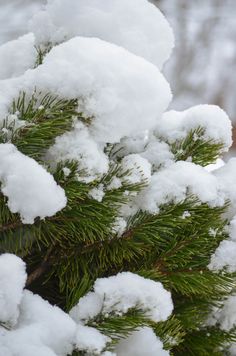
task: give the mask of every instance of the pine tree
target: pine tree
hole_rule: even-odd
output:
[[[231,144],[230,124],[226,114],[215,106],[198,106],[180,113],[172,111],[163,114],[170,98],[169,89],[157,67],[147,61],[155,58],[130,45],[130,39],[117,44],[146,59],[141,59],[114,45],[91,38],[69,39],[81,34],[94,37],[92,25],[89,33],[83,33],[83,21],[76,34],[69,24],[80,20],[78,10],[92,23],[93,19],[83,1],[72,1],[70,17],[52,29],[54,37],[46,31],[38,37],[30,71],[23,73],[25,63],[18,62],[23,69],[20,77],[10,79],[10,73],[1,88],[0,175],[1,186],[0,205],[0,317],[0,355],[128,355],[225,355],[236,340],[235,325],[224,328],[218,315],[228,297],[232,298],[235,287],[235,271],[230,263],[219,262],[223,244],[232,238],[232,218],[234,214],[234,187],[229,187],[234,178],[234,161],[211,173],[204,168],[218,159]],[[133,6],[134,1],[119,0],[119,10],[115,5],[110,15],[122,20],[121,10],[135,17],[138,25],[144,31],[141,19],[144,13],[153,14],[150,22],[158,23],[150,42],[157,40],[156,47],[165,37],[170,53],[172,33],[166,21],[155,7],[144,0],[140,0],[140,19]],[[67,1],[55,2],[45,10],[49,17],[69,6]],[[156,64],[160,68],[168,51],[161,52],[160,47]],[[107,22],[105,28],[105,35],[98,33],[101,39],[112,42]],[[124,87],[127,98],[124,111],[118,100],[125,100],[119,86]],[[86,0],[102,12],[108,5]],[[106,74],[110,70],[114,83],[106,87]],[[109,97],[114,108],[96,108],[98,104],[105,105]],[[125,71],[121,73],[119,61],[127,57]],[[43,30],[37,14],[33,27]],[[150,71],[150,77],[138,76],[141,69]],[[138,66],[133,76],[127,72],[127,67],[132,72],[131,64]],[[147,119],[155,110],[155,124]],[[122,22],[125,34],[130,23]],[[3,54],[8,52],[11,44],[2,48]],[[156,96],[157,104],[149,110],[152,101]],[[101,121],[107,111],[110,121]],[[159,28],[165,29],[166,37],[158,32]],[[137,80],[132,87],[129,82],[136,76]],[[90,75],[95,78],[91,82],[85,78]],[[151,85],[145,82],[155,76]],[[114,92],[118,103],[113,104]],[[116,56],[118,62],[110,66]],[[60,308],[52,308],[45,301]],[[93,98],[90,102],[85,93]],[[83,88],[75,95],[77,88]]]

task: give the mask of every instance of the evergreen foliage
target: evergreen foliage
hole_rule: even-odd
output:
[[[165,289],[171,292],[174,308],[172,315],[165,321],[155,322],[138,306],[122,314],[114,312],[101,313],[86,320],[85,325],[96,329],[109,338],[105,351],[113,352],[118,343],[142,327],[150,327],[162,342],[165,350],[169,351],[171,356],[214,356],[226,355],[231,343],[236,342],[236,329],[222,330],[219,324],[209,325],[208,319],[215,307],[221,307],[226,298],[232,294],[236,287],[235,273],[231,273],[227,270],[213,271],[208,268],[212,256],[221,242],[227,238],[229,221],[225,213],[230,205],[227,200],[223,206],[215,206],[203,202],[190,192],[181,202],[171,201],[160,206],[158,212],[152,213],[141,209],[130,213],[125,229],[120,234],[115,227],[118,219],[122,218],[121,208],[132,207],[133,198],[147,188],[148,182],[144,176],[138,183],[130,179],[133,172],[128,166],[125,171],[122,162],[126,154],[120,145],[108,143],[104,150],[110,159],[108,172],[91,181],[80,178],[86,176],[86,170],[80,166],[79,160],[62,160],[58,162],[51,162],[47,156],[48,149],[56,142],[56,138],[72,130],[79,121],[85,128],[89,128],[95,118],[83,112],[82,98],[67,99],[49,92],[36,89],[32,92],[21,91],[13,101],[0,129],[0,144],[12,144],[23,154],[35,160],[51,174],[58,185],[63,188],[67,199],[67,205],[54,215],[41,219],[37,217],[32,225],[23,223],[20,214],[11,212],[2,188],[0,194],[0,254],[11,253],[22,258],[26,263],[28,276],[26,284],[27,289],[38,294],[46,300],[68,312],[92,289],[97,278],[107,277],[128,271],[148,279],[162,283]],[[205,133],[206,128],[200,126],[189,131],[184,139],[176,139],[174,143],[165,141],[175,161],[191,161],[197,165],[206,166],[221,156],[226,145],[222,141],[206,138]],[[43,47],[38,47],[35,68],[42,65],[44,57],[54,46],[50,43]],[[102,186],[103,190],[103,199],[95,199],[90,192]],[[97,354],[79,350],[75,346],[72,356],[93,355]],[[111,184],[114,178],[123,182],[114,188]],[[0,321],[0,326],[7,329],[12,328]],[[15,125],[21,121],[23,125]]]
[[[235,278],[233,274],[221,272],[215,274],[207,268],[212,254],[221,241],[226,237],[224,228],[227,223],[222,216],[226,207],[211,207],[192,196],[178,204],[169,204],[162,206],[158,215],[140,211],[130,218],[125,232],[120,237],[112,231],[112,227],[119,214],[119,208],[131,199],[128,193],[138,192],[145,187],[145,182],[141,184],[123,184],[121,188],[106,191],[101,203],[88,196],[92,187],[102,184],[107,187],[113,176],[129,176],[129,171],[122,174],[118,163],[112,165],[107,175],[103,176],[101,180],[90,183],[79,182],[76,178],[77,172],[77,162],[70,161],[59,164],[53,171],[54,178],[65,190],[68,200],[67,207],[52,217],[37,221],[32,225],[24,225],[21,221],[19,215],[11,213],[8,208],[6,199],[2,194],[0,201],[1,206],[0,243],[1,252],[11,252],[23,257],[27,263],[29,276],[26,287],[68,311],[91,289],[96,278],[103,277],[129,270],[147,278],[162,282],[166,289],[171,291],[175,306],[174,315],[165,322],[153,323],[138,310],[132,310],[122,316],[110,315],[105,318],[101,315],[88,322],[88,326],[93,326],[112,339],[109,349],[121,338],[125,337],[141,326],[151,326],[162,340],[166,349],[171,350],[172,355],[223,355],[228,342],[236,340],[236,330],[225,332],[216,327],[205,326],[206,319],[213,306],[219,304],[235,287]],[[13,141],[20,151],[41,162],[45,149],[51,145],[57,136],[70,129],[75,115],[80,121],[84,120],[83,115],[76,112],[76,100],[61,100],[49,94],[43,95],[35,91],[30,97],[23,93],[12,103],[12,113],[19,112],[20,117],[27,121],[27,125],[17,130],[5,121],[5,126],[8,130],[8,137],[2,137],[2,142]],[[221,144],[197,139],[191,147],[193,131],[186,139],[171,146],[177,160],[187,158],[190,153],[196,162],[206,165],[215,160],[216,150],[220,151]],[[66,177],[63,171],[63,167],[70,168],[70,174]],[[183,215],[187,210],[190,214],[184,219]],[[178,155],[180,146],[184,153]],[[84,354],[74,352],[74,356]]]

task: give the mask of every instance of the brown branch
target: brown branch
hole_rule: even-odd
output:
[[[29,275],[26,282],[26,286],[28,286],[30,285],[44,273],[46,272],[50,265],[51,265],[52,261],[51,256],[52,258],[52,253],[55,247],[53,244],[48,250],[43,260],[39,266],[32,272]]]

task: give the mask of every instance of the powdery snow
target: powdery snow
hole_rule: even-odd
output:
[[[5,79],[21,75],[28,69],[33,67],[35,65],[37,54],[34,44],[34,36],[31,32],[15,40],[10,41],[0,46],[0,80]]]
[[[148,327],[144,327],[134,332],[126,339],[120,341],[116,348],[117,355],[120,356],[159,356],[165,356],[169,355],[169,352],[163,349],[163,345],[159,338],[155,334],[152,329]]]
[[[162,137],[171,143],[177,140],[185,138],[190,130],[197,129],[195,128],[201,127],[205,129],[204,138],[206,140],[213,140],[224,144],[224,150],[227,151],[232,144],[232,125],[226,113],[222,109],[217,106],[213,105],[199,105],[190,108],[184,111],[180,112],[172,110],[164,114],[162,120],[159,121],[157,125],[156,132]]]
[[[39,355],[52,356],[50,355],[65,356],[72,352],[76,333],[76,324],[69,316],[57,307],[52,306],[38,295],[34,295],[28,291],[24,291],[24,295],[20,307],[21,313],[17,324],[14,329],[0,333],[0,345],[8,350],[12,356]],[[29,353],[33,351],[33,355]]]
[[[110,313],[114,311],[122,314],[127,312],[130,308],[134,308],[136,307],[142,309],[151,320],[156,321],[166,320],[172,312],[173,306],[170,293],[164,289],[161,283],[150,280],[129,272],[123,272],[114,276],[97,279],[94,285],[94,291],[103,301],[103,306],[102,313]]]
[[[216,177],[209,173],[202,167],[191,162],[179,161],[166,168],[164,168],[153,174],[149,186],[142,191],[140,195],[136,198],[135,203],[140,209],[149,211],[153,213],[158,213],[160,205],[173,202],[176,203],[183,201],[188,195],[194,195],[199,198],[200,201],[204,203],[208,203],[213,206],[219,205],[223,205],[225,200],[224,198],[224,194],[220,194],[220,186]]]
[[[38,43],[46,43],[51,42],[55,44],[69,39],[76,36],[93,37],[97,37],[104,40],[118,45],[146,59],[161,68],[164,62],[169,58],[174,42],[174,37],[171,29],[167,21],[160,11],[146,0],[70,0],[69,5],[67,0],[49,0],[47,4],[42,11],[37,12],[30,23],[30,28],[35,34]]]
[[[213,172],[213,173],[219,182],[222,191],[225,195],[227,200],[228,199],[229,199],[231,203],[229,208],[228,211],[228,217],[231,218],[236,214],[236,186],[235,182],[236,172],[236,158],[231,158],[225,165],[218,169],[214,171]]]
[[[62,135],[56,138],[55,143],[48,151],[46,155],[46,159],[54,164],[57,162],[69,160],[74,160],[78,162],[78,169],[82,172],[78,175],[78,179],[84,181],[88,182],[100,177],[108,171],[108,158],[103,151],[104,148],[103,145],[96,143],[94,139],[92,138],[88,128],[80,122],[76,122],[73,130]]]
[[[96,329],[92,327],[82,326],[84,325],[78,325],[77,329],[76,340],[76,346],[78,350],[82,351],[86,351],[89,353],[98,354],[102,352],[106,345],[111,339],[108,337],[104,335]]]
[[[14,255],[8,254],[2,254],[0,257],[0,322],[4,323],[9,326],[12,326],[16,324],[19,314],[19,307],[23,294],[23,290],[27,276],[25,270],[25,263],[18,257]]]
[[[0,117],[4,119],[7,109],[13,98],[17,96],[20,90],[32,93],[35,87],[41,92],[51,92],[65,98],[80,98],[79,111],[94,119],[89,129],[96,142],[118,142],[121,138],[153,127],[167,107],[171,99],[170,87],[163,76],[155,66],[141,58],[134,55],[122,48],[95,38],[88,38],[76,37],[58,46],[54,47],[46,57],[43,64],[32,70],[28,70],[24,75],[13,80],[2,81],[0,91],[1,98]]]
[[[148,160],[142,157],[138,154],[131,154],[124,157],[121,162],[121,173],[130,172],[125,176],[124,180],[130,184],[137,184],[143,182],[149,183],[151,178],[151,165],[148,161]]]
[[[36,217],[44,218],[48,216],[52,216],[66,206],[67,201],[64,190],[59,186],[57,184],[51,174],[50,174],[40,165],[34,160],[18,151],[14,145],[10,144],[0,144],[0,173],[1,191],[8,199],[8,206],[11,212],[20,214],[23,223],[32,225]]]
[[[229,227],[228,226],[229,239],[223,240],[218,247],[213,255],[212,254],[211,260],[209,265],[209,269],[217,271],[220,270],[225,269],[230,272],[236,272],[236,217],[234,217],[231,221]]]

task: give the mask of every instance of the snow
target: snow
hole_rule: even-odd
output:
[[[120,356],[159,356],[165,356],[169,355],[169,352],[163,349],[163,345],[159,338],[157,338],[155,334],[151,328],[147,327],[144,327],[134,332],[126,339],[120,341],[116,348],[117,355]]]
[[[149,181],[150,183],[151,175],[151,164],[144,158],[137,154],[131,154],[124,157],[121,162],[121,173],[129,172],[127,173],[124,179],[127,183],[132,184],[136,184],[144,182],[148,183]]]
[[[13,326],[16,324],[19,314],[19,307],[23,294],[23,290],[27,276],[25,270],[25,263],[18,257],[14,255],[8,254],[2,254],[0,257],[0,322],[5,324],[9,326]]]
[[[88,38],[76,37],[60,45],[54,47],[46,57],[43,64],[32,70],[26,71],[24,75],[1,83],[0,94],[2,98],[0,108],[0,117],[5,117],[7,109],[13,98],[17,96],[20,90],[32,93],[35,87],[41,92],[50,92],[64,98],[79,98],[79,111],[93,119],[89,130],[96,142],[111,143],[118,142],[121,138],[153,127],[167,107],[171,99],[170,87],[163,76],[155,66],[141,58],[134,55],[122,48],[95,38]]]
[[[79,303],[72,308],[70,312],[70,316],[78,323],[82,321],[87,321],[90,319],[92,319],[100,313],[102,309],[102,304],[103,302],[100,296],[93,292],[88,292],[85,296],[80,298]]]
[[[104,185],[103,184],[99,184],[98,186],[90,190],[88,194],[91,198],[98,201],[98,202],[102,202],[103,198],[105,195],[104,189]]]
[[[127,222],[124,218],[120,217],[117,217],[114,222],[113,226],[112,227],[112,231],[115,235],[116,233],[118,237],[122,236],[122,235],[125,231],[127,227]]]
[[[102,313],[106,314],[114,311],[122,314],[127,313],[129,309],[136,307],[142,309],[151,320],[156,321],[166,320],[172,312],[173,306],[170,293],[164,289],[161,283],[150,280],[129,272],[123,272],[114,276],[97,279],[94,285],[94,291],[103,301]]]
[[[14,145],[10,144],[0,144],[0,171],[1,191],[8,199],[8,206],[11,212],[20,214],[23,223],[28,224],[33,224],[35,218],[39,217],[42,219],[48,216],[52,216],[66,206],[67,201],[64,190],[55,182],[53,177],[40,165],[34,160],[18,151]]]
[[[225,163],[222,159],[218,158],[217,158],[216,162],[208,165],[204,167],[208,172],[211,172],[215,170],[224,166],[225,164]]]
[[[225,198],[229,200],[230,204],[229,208],[227,212],[227,216],[228,218],[232,218],[236,213],[236,186],[235,182],[236,172],[236,158],[231,158],[225,165],[218,169],[212,172],[217,179],[218,180],[221,187],[222,192],[225,194]]]
[[[78,170],[83,172],[78,172],[78,178],[79,180],[88,182],[100,177],[108,171],[108,158],[103,151],[103,145],[97,144],[93,138],[92,138],[88,128],[79,121],[75,123],[74,128],[71,132],[68,132],[56,138],[55,143],[47,152],[46,159],[54,164],[58,162],[69,160],[73,160],[78,162]]]
[[[224,151],[227,151],[232,144],[232,124],[226,113],[220,107],[213,105],[198,105],[181,112],[173,110],[166,112],[158,123],[157,125],[156,132],[163,138],[172,143],[177,140],[185,138],[190,130],[196,129],[201,126],[205,131],[203,136],[204,140],[213,140],[222,143],[224,146]]]
[[[68,7],[68,0],[49,0],[46,6],[40,11],[35,14],[30,25],[30,30],[34,32],[38,43],[52,43],[56,44],[76,36],[92,37],[96,37],[120,46],[135,54],[140,56],[153,63],[160,68],[169,57],[174,44],[174,37],[171,29],[167,21],[160,11],[146,0],[84,0],[71,0]]]
[[[215,252],[211,257],[211,259],[210,263],[208,267],[210,270],[217,271],[225,269],[229,272],[236,272],[236,221],[236,217],[234,217],[231,221],[229,226],[228,228],[229,238],[225,240],[222,241],[218,247]]]
[[[174,156],[170,149],[170,147],[167,143],[159,141],[159,140],[154,137],[150,139],[142,153],[140,153],[142,157],[146,158],[152,165],[153,169],[156,170],[162,166],[162,167],[166,167],[170,165],[174,162]]]
[[[190,162],[179,161],[166,168],[164,168],[153,174],[149,186],[142,191],[140,195],[136,198],[135,203],[140,209],[148,211],[152,213],[157,213],[161,205],[168,203],[178,203],[184,200],[188,195],[195,195],[202,203],[208,203],[213,206],[219,205],[220,206],[224,204],[224,193],[220,194],[220,186],[217,178],[200,166]]]
[[[27,69],[34,67],[36,61],[37,53],[34,44],[34,36],[31,32],[15,40],[10,41],[0,46],[0,80],[10,78],[16,76],[22,75]]]
[[[79,303],[71,310],[70,315],[78,322],[91,319],[100,313],[106,315],[115,312],[118,316],[128,312],[130,309],[135,307],[144,311],[147,317],[154,321],[159,321],[166,320],[172,312],[173,306],[170,293],[163,288],[162,284],[129,272],[123,272],[107,278],[100,278],[95,281],[94,288],[94,292],[89,293],[80,299]]]
[[[82,326],[84,325],[78,325],[77,330],[76,341],[77,339],[76,345],[77,349],[81,351],[86,351],[89,353],[93,353],[98,354],[102,352],[106,345],[111,339],[108,337],[104,335],[96,329],[92,327]]]
[[[24,293],[20,308],[21,312],[18,322],[15,328],[11,330],[6,330],[0,333],[0,345],[8,350],[12,356],[32,355],[31,352],[35,355],[56,356],[65,356],[72,352],[74,342],[76,333],[76,325],[72,319],[65,313],[57,307],[52,306],[38,295],[34,295],[28,291],[24,291]]]

